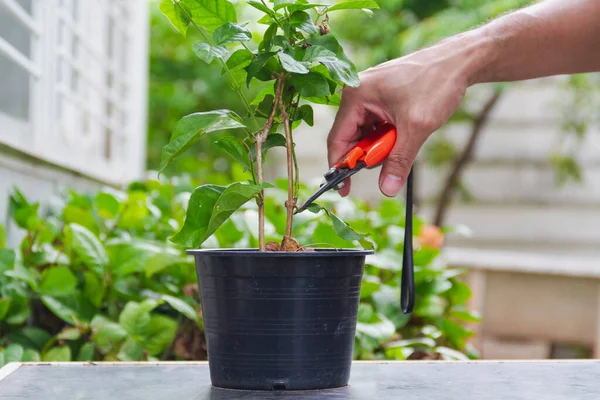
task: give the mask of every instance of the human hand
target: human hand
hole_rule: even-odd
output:
[[[457,42],[440,44],[404,57],[381,64],[360,74],[361,85],[357,88],[344,88],[341,104],[327,141],[328,147],[328,158],[330,167],[364,136],[368,135],[378,121],[387,121],[395,125],[398,134],[395,146],[383,165],[379,180],[379,186],[382,193],[390,197],[396,196],[405,184],[413,162],[419,150],[430,135],[444,124],[458,108],[468,85],[468,53],[456,49]],[[350,178],[338,192],[344,197],[350,193]]]

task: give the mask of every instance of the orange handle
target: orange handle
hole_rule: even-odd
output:
[[[336,168],[347,167],[354,170],[358,162],[364,162],[368,168],[376,165],[383,161],[390,153],[394,146],[396,141],[397,132],[395,127],[388,123],[383,123],[377,127],[375,131],[370,135],[364,138],[355,145],[334,167]]]

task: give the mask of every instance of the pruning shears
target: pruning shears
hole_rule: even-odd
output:
[[[386,121],[377,125],[372,133],[362,139],[353,147],[336,163],[324,175],[324,180],[319,189],[294,213],[299,213],[305,210],[324,193],[332,189],[338,190],[342,187],[345,180],[365,168],[375,167],[388,157],[396,143],[397,131],[393,125]],[[411,313],[414,307],[414,271],[412,237],[412,217],[413,199],[412,188],[413,174],[411,168],[406,185],[407,189],[403,259],[403,264],[401,280],[401,301],[402,309],[405,314]]]

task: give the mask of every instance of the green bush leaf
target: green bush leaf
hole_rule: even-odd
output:
[[[39,274],[36,269],[31,268],[27,268],[17,263],[12,270],[5,271],[4,275],[10,277],[26,282],[33,290],[37,289],[38,284]]]
[[[248,4],[257,9],[265,13],[272,18],[276,18],[276,16],[275,12],[259,1],[252,0],[248,0]]]
[[[312,97],[327,96],[330,94],[329,85],[325,77],[317,73],[311,71],[306,74],[298,75],[293,74],[290,80],[290,84],[304,97]]]
[[[220,148],[229,154],[235,160],[247,170],[251,169],[249,160],[248,151],[246,148],[238,138],[234,137],[224,136],[226,137],[221,137],[214,142]]]
[[[276,10],[278,10],[285,7],[296,5],[298,2],[297,0],[275,0],[273,9]]]
[[[170,344],[174,340],[177,330],[177,323],[170,318],[160,315],[153,315],[148,324],[146,330],[146,338],[143,345],[150,355],[157,355],[162,353]]]
[[[7,315],[10,308],[10,299],[2,298],[0,298],[0,321],[2,321],[6,316]]]
[[[118,354],[117,355],[118,359],[122,361],[142,361],[144,354],[144,349],[143,344],[131,338],[128,338],[122,345]]]
[[[192,21],[199,26],[211,31],[228,22],[237,22],[237,19],[235,9],[232,3],[227,0],[181,0],[180,4],[184,5],[189,11]]]
[[[88,342],[83,345],[80,349],[77,357],[77,361],[83,362],[84,361],[93,361],[94,359],[95,347],[93,343]]]
[[[119,317],[119,323],[132,337],[142,337],[150,320],[150,312],[159,305],[156,300],[148,299],[140,303],[132,302],[128,302],[125,306]]]
[[[315,34],[319,32],[318,28],[314,24],[309,14],[303,11],[296,11],[289,17],[290,24],[291,26],[299,29],[309,34]]]
[[[7,271],[12,270],[15,264],[16,255],[14,249],[0,249],[0,277]]]
[[[71,325],[77,325],[77,323],[86,323],[90,321],[95,311],[87,299],[85,298],[83,293],[79,292],[74,295],[66,297],[56,298],[48,296],[42,296],[41,299],[44,304],[51,312],[64,321]]]
[[[224,59],[228,55],[228,51],[225,47],[219,46],[212,46],[206,43],[198,42],[192,46],[193,50],[198,58],[210,65],[215,58],[220,59]]]
[[[382,344],[390,340],[394,334],[396,329],[393,323],[382,314],[377,314],[373,316],[372,320],[367,323],[359,322],[357,324],[356,331],[358,334],[365,335],[375,340],[378,344]]]
[[[378,277],[369,275],[365,275],[362,282],[360,296],[361,300],[369,297],[380,289],[381,285],[380,279]]]
[[[14,189],[12,194],[10,195],[9,200],[8,212],[10,217],[12,217],[16,224],[21,228],[32,231],[36,229],[40,222],[38,212],[39,204],[30,204],[20,190]]]
[[[71,350],[69,346],[63,346],[59,347],[55,347],[46,352],[42,357],[42,361],[49,362],[71,362],[72,358]]]
[[[65,234],[70,240],[70,245],[73,250],[78,256],[84,264],[100,272],[102,272],[109,261],[108,256],[104,247],[97,237],[90,231],[82,226],[75,223],[70,223],[65,230]]]
[[[217,228],[239,208],[261,191],[265,186],[238,183],[234,183],[226,187],[213,185],[203,185],[194,190],[189,201],[187,212],[183,227],[172,237],[172,241],[187,247],[198,247],[209,237],[215,232]]]
[[[182,9],[183,5],[180,6],[175,4],[172,0],[163,0],[159,6],[160,10],[168,19],[176,30],[180,32],[184,36],[186,36],[187,29],[190,23],[189,17]]]
[[[57,297],[66,296],[72,294],[76,291],[77,279],[73,273],[66,267],[52,267],[43,271],[39,288],[39,292],[43,295],[53,296]]]
[[[120,325],[100,315],[96,315],[90,323],[93,331],[92,339],[94,344],[98,347],[99,351],[105,354],[118,345],[127,337],[127,331]]]
[[[251,32],[237,24],[229,22],[217,28],[214,33],[213,38],[216,46],[224,46],[228,44],[239,42],[244,42],[252,39],[252,35]]]
[[[297,74],[307,74],[309,71],[308,67],[310,67],[310,63],[304,63],[297,61],[291,56],[285,53],[281,52],[278,55],[281,62],[282,66],[286,71]]]
[[[182,118],[176,125],[169,144],[165,145],[162,150],[162,157],[159,169],[161,171],[177,157],[190,147],[193,143],[206,133],[230,129],[244,128],[239,116],[233,112],[228,110],[214,110],[216,111],[201,112],[188,115]]]
[[[329,71],[333,79],[350,87],[358,87],[360,83],[356,67],[349,61],[341,59],[333,52],[322,46],[314,45],[309,47],[304,56],[304,61],[318,62],[324,65]]]
[[[24,350],[22,346],[17,344],[10,344],[9,346],[5,348],[3,352],[4,354],[4,359],[5,363],[15,362],[19,362],[22,361],[23,353],[24,355]]]
[[[200,326],[200,321],[197,313],[195,309],[190,305],[183,300],[175,297],[162,294],[161,298],[166,302],[173,308]]]
[[[40,353],[35,350],[31,349],[27,349],[23,351],[22,361],[25,362],[37,362],[41,361]]]
[[[323,7],[327,5],[326,4],[318,3],[311,3],[307,4],[303,4],[289,5],[285,7],[287,8],[289,13],[293,13],[297,11],[300,11],[307,10],[319,7]]]
[[[227,59],[226,64],[230,71],[232,72],[247,66],[252,62],[253,56],[252,52],[246,49],[240,49],[231,54],[231,56]],[[224,68],[222,73],[225,73],[226,71]]]
[[[316,214],[320,211],[324,211],[332,222],[333,228],[335,231],[342,239],[350,241],[359,241],[364,248],[369,249],[373,249],[373,244],[365,238],[366,236],[355,231],[346,223],[339,218],[339,217],[329,210],[313,202],[308,208],[308,210]]]
[[[275,52],[267,52],[259,55],[255,58],[253,60],[246,68],[247,75],[246,79],[246,83],[247,87],[249,87],[251,80],[258,75],[263,68],[276,54]]]
[[[102,302],[106,289],[104,281],[99,278],[95,273],[89,271],[84,273],[85,279],[84,288],[84,292],[91,304],[98,308],[102,307]]]
[[[0,249],[4,249],[6,246],[6,239],[7,235],[6,234],[6,229],[4,225],[2,224],[0,224]]]
[[[95,204],[99,214],[103,218],[108,219],[112,219],[116,217],[119,211],[120,205],[119,201],[116,197],[111,194],[104,192],[100,192],[96,195]]]
[[[378,5],[375,1],[371,0],[363,0],[359,1],[347,1],[338,3],[332,6],[327,9],[328,12],[337,10],[354,9],[379,9]]]
[[[306,104],[305,104],[300,107],[299,107],[297,111],[296,118],[298,120],[304,120],[309,126],[313,126],[314,122],[314,113],[313,109],[310,105]]]
[[[107,244],[107,249],[111,262],[111,270],[114,276],[123,277],[138,272],[145,272],[147,277],[149,277],[174,264],[190,262],[189,260],[181,256],[181,252],[165,243],[155,241],[140,239],[135,239],[131,241],[114,241]]]
[[[67,327],[57,334],[56,338],[60,340],[77,340],[81,337],[81,333],[78,328],[71,327]]]
[[[42,329],[34,327],[25,327],[20,330],[11,332],[7,336],[11,343],[16,343],[21,345],[25,348],[32,348],[36,350],[41,351],[52,337],[51,335]]]

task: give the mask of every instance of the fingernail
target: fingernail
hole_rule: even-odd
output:
[[[400,191],[402,187],[403,181],[400,177],[388,174],[384,178],[381,184],[381,190],[386,196],[393,197],[397,195]]]

